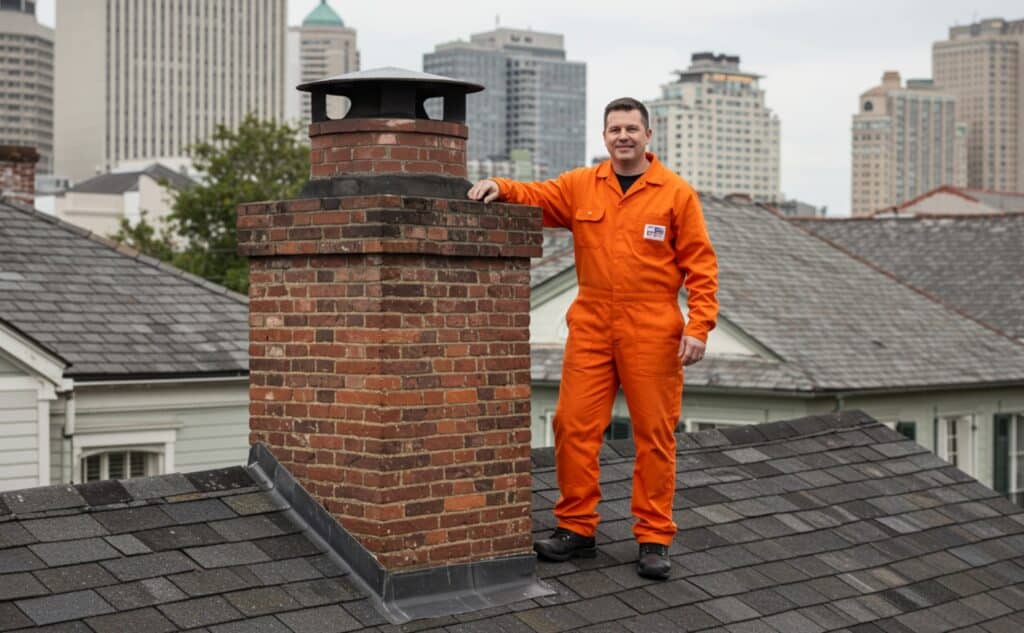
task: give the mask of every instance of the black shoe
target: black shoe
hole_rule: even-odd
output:
[[[639,554],[637,564],[637,572],[640,576],[651,579],[662,580],[669,577],[671,568],[671,562],[668,556],[669,547],[656,543],[639,543]]]
[[[550,538],[537,540],[534,544],[533,548],[540,558],[551,561],[564,561],[574,557],[587,558],[595,558],[597,553],[595,538],[584,536],[563,528],[556,528]]]

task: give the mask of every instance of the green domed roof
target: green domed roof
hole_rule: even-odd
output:
[[[343,27],[344,23],[340,16],[327,4],[326,0],[321,0],[321,4],[314,9],[303,21],[303,26],[317,25],[322,26],[336,26]]]

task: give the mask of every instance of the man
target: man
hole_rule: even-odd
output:
[[[559,525],[550,538],[538,540],[533,547],[541,558],[554,561],[596,556],[595,533],[599,518],[596,510],[600,497],[598,456],[618,388],[622,386],[629,409],[636,448],[632,501],[634,534],[639,544],[637,571],[641,576],[660,579],[670,576],[668,549],[677,530],[671,512],[675,486],[675,428],[680,415],[684,366],[697,362],[704,356],[706,337],[717,319],[717,265],[696,192],[645,150],[652,136],[646,107],[636,99],[622,98],[606,105],[603,138],[611,159],[596,167],[576,169],[543,183],[524,183],[498,178],[478,181],[467,194],[470,199],[488,202],[498,199],[541,207],[545,226],[566,228],[573,232],[579,294],[566,315],[569,328],[558,403],[553,421],[557,478],[561,496],[553,510]],[[685,280],[688,296],[688,321],[684,326],[677,295]]]

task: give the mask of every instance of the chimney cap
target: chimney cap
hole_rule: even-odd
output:
[[[426,99],[441,97],[445,100],[444,121],[465,122],[465,99],[467,94],[478,92],[484,89],[482,85],[432,74],[413,71],[392,67],[385,67],[348,73],[298,85],[297,90],[311,93],[313,109],[313,123],[327,120],[325,108],[319,107],[328,95],[347,96],[353,104],[345,118],[361,118],[388,117],[418,119],[429,119],[422,105]]]

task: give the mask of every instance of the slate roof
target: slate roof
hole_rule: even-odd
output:
[[[192,186],[195,182],[189,177],[158,163],[150,166],[143,170],[128,172],[101,174],[78,183],[68,191],[75,193],[120,194],[130,191],[137,191],[139,179],[143,175],[149,176],[158,182],[162,179],[167,180],[174,189],[182,189]]]
[[[758,205],[706,196],[702,198],[706,223],[719,260],[720,312],[732,324],[777,355],[781,362],[769,379],[755,378],[753,387],[771,382],[777,390],[828,392],[854,390],[969,387],[987,384],[1024,383],[1024,346],[940,304],[889,275],[807,233],[780,216]],[[746,366],[741,358],[720,363],[716,384],[733,388],[751,385],[750,375],[762,372],[763,363]],[[535,370],[551,365],[550,358],[534,357]],[[710,366],[700,368],[709,358],[686,371],[692,374],[713,370]],[[559,264],[571,267],[571,258],[559,257]],[[552,271],[545,271],[541,277],[554,278]]]
[[[247,299],[243,296],[88,233],[82,229],[17,204],[0,199],[0,317],[72,364],[65,375],[78,379],[111,379],[119,377],[238,374],[247,372],[248,313]]]
[[[1016,338],[1024,338],[1024,241],[1024,213],[1000,215],[875,219],[792,220],[795,224],[888,271],[905,282],[934,296],[943,302]]]
[[[629,501],[633,448],[628,440],[610,442],[602,452],[602,499],[597,559],[538,564],[537,572],[558,594],[500,607],[395,626],[387,624],[344,568],[320,551],[275,492],[261,489],[242,468],[114,482],[43,488],[0,494],[0,630],[35,630],[92,633],[147,631],[315,633],[349,631],[515,632],[590,631],[745,633],[923,633],[927,632],[994,633],[1017,630],[1024,620],[1024,511],[909,440],[855,411],[680,435],[675,516],[680,529],[672,546],[673,574],[665,583],[640,579],[634,572],[636,548],[630,529]],[[551,449],[539,449],[533,455],[533,520],[536,533],[546,534],[553,525],[551,509],[557,496]]]

